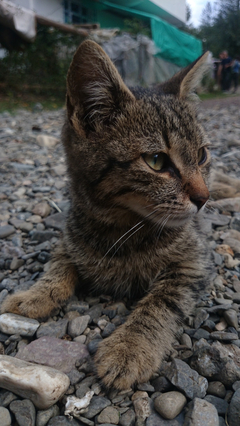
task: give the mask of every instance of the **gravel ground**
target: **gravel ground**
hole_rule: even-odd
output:
[[[125,319],[133,307],[128,300],[113,300],[107,294],[98,297],[73,298],[46,322],[39,322],[6,314],[0,315],[0,354],[4,355],[0,359],[0,426],[89,425],[155,426],[240,425],[240,328],[239,324],[240,284],[240,97],[234,97],[235,101],[203,102],[199,110],[199,117],[209,136],[212,146],[213,167],[216,172],[213,183],[212,199],[206,212],[206,236],[211,250],[214,267],[210,286],[199,299],[194,316],[190,316],[181,328],[171,354],[151,380],[125,392],[110,391],[106,393],[95,376],[89,355],[94,354],[100,341],[111,334]],[[0,303],[8,293],[29,288],[48,268],[51,253],[57,243],[64,226],[64,219],[68,206],[67,196],[68,192],[63,150],[59,141],[64,111],[46,112],[39,108],[33,113],[22,110],[11,116],[8,112],[0,114],[1,173],[0,178]],[[58,370],[60,383],[63,387],[54,404],[39,403],[40,396],[49,402],[50,379],[45,381],[41,389],[38,369],[40,364]],[[34,384],[27,380],[29,362],[33,363],[30,378],[37,377]],[[7,367],[1,369],[4,363],[9,362],[8,380],[4,375]],[[76,404],[80,399],[81,408],[77,409]],[[27,383],[21,385],[22,376]]]

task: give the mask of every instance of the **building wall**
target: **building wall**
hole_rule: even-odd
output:
[[[38,14],[50,19],[60,22],[65,22],[64,13],[64,0],[9,0],[13,3],[31,10]],[[185,22],[186,18],[186,0],[149,0],[149,4],[155,5],[167,12],[166,15],[161,17],[171,22],[174,25],[179,26],[177,22],[169,20],[169,14],[181,22]],[[80,4],[89,8],[95,15],[95,21],[101,22],[101,27],[114,27],[118,26],[122,29],[124,18],[118,17],[113,13],[109,20],[109,12],[105,12],[100,9],[102,9],[99,3],[90,1],[92,0],[78,0]],[[112,1],[116,3],[121,4],[121,1]],[[129,6],[132,4],[130,1]]]
[[[11,2],[24,8],[29,9],[40,15],[58,22],[64,22],[64,17],[63,0],[11,0]]]
[[[186,21],[186,0],[152,0],[150,1],[165,10],[172,15],[181,21],[185,23]]]

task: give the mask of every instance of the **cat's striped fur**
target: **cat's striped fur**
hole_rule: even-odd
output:
[[[195,293],[207,283],[207,265],[206,248],[201,235],[201,211],[209,196],[207,188],[210,160],[207,148],[208,142],[202,128],[197,122],[195,111],[189,100],[201,76],[207,60],[207,53],[167,82],[153,90],[142,89],[128,90],[114,66],[101,48],[94,42],[86,41],[78,49],[69,70],[67,89],[67,117],[63,130],[62,138],[66,153],[70,185],[71,206],[63,239],[55,254],[49,271],[27,292],[17,293],[7,298],[3,305],[3,311],[13,312],[34,318],[47,316],[73,294],[76,285],[102,293],[111,293],[118,297],[125,296],[143,296],[127,322],[101,343],[95,358],[98,373],[106,386],[121,389],[128,388],[136,382],[147,381],[159,366],[165,354],[170,348],[179,324],[191,310],[194,304]],[[148,159],[154,156],[162,161],[162,167],[158,170],[154,169]]]

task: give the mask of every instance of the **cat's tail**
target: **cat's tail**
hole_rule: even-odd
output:
[[[27,291],[21,291],[9,296],[3,301],[0,313],[9,312],[33,318],[41,318],[48,317],[54,309],[58,308],[73,294],[75,286],[78,280],[78,276],[76,268],[67,254],[62,242],[56,250],[49,269],[42,278]]]

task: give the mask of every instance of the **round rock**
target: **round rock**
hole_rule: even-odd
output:
[[[33,336],[36,331],[40,325],[38,321],[33,319],[28,318],[18,315],[9,313],[5,313],[5,314],[0,315],[0,331],[4,333],[12,335],[13,334],[19,334],[22,336],[29,336],[29,337]]]
[[[157,412],[163,417],[170,420],[175,418],[182,410],[185,405],[186,405],[187,401],[186,397],[181,393],[176,391],[172,391],[170,392],[164,393],[157,397],[154,401],[154,406]]]
[[[97,419],[100,424],[108,423],[116,425],[119,423],[119,413],[117,409],[111,406],[107,407],[99,414],[98,419]]]
[[[12,401],[9,407],[11,411],[15,416],[16,419],[19,426],[35,426],[35,421],[36,415],[35,408],[33,404],[29,399],[26,399],[21,401],[19,400]]]
[[[4,407],[0,407],[0,426],[11,426],[11,417],[9,411],[9,410]]]
[[[219,426],[219,419],[217,411],[214,405],[204,400],[198,398],[194,398],[194,399],[189,405],[189,410],[185,418],[184,426],[204,426],[202,425],[211,426]]]

